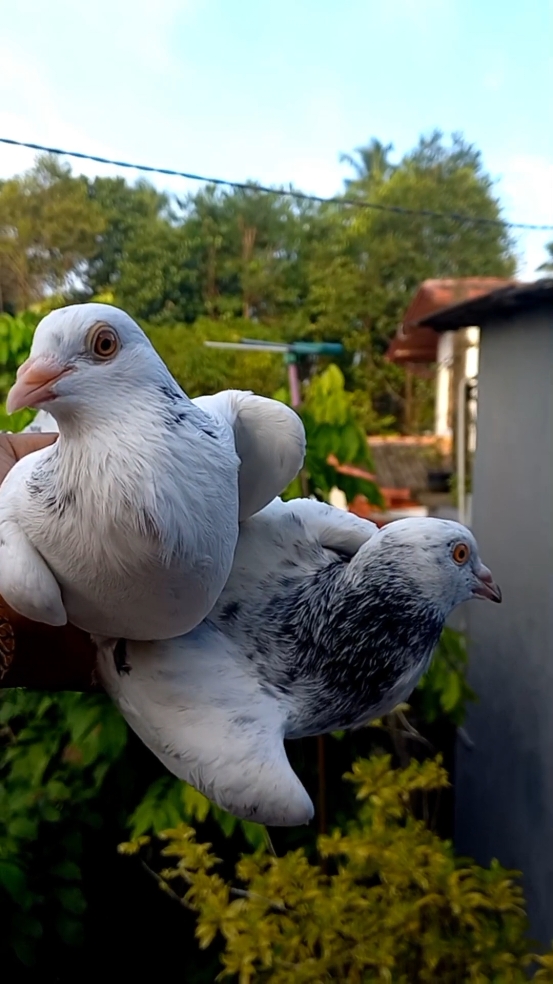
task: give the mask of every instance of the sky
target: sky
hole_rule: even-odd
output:
[[[374,138],[393,143],[397,156],[414,147],[421,133],[460,131],[482,151],[486,168],[494,178],[507,220],[553,225],[553,0],[403,0],[108,0],[19,0],[3,10],[0,38],[0,136],[239,181],[253,179],[265,184],[290,182],[303,190],[326,196],[339,192],[349,171],[339,158]],[[518,235],[519,274],[530,279],[545,257],[544,244],[553,239],[552,232]],[[23,171],[33,164],[34,152],[0,145],[0,178]],[[119,173],[114,167],[74,162],[74,170],[91,175]],[[158,178],[157,186],[182,193],[192,187],[181,179]]]

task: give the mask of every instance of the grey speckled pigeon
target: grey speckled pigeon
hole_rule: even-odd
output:
[[[308,823],[313,813],[311,801],[287,760],[283,740],[361,726],[407,699],[429,664],[448,614],[459,604],[475,597],[501,601],[500,592],[480,558],[473,534],[458,523],[435,519],[399,520],[379,530],[373,524],[332,507],[306,499],[283,503],[279,499],[242,525],[231,576],[211,615],[189,635],[161,643],[119,643],[100,646],[100,672],[107,690],[132,728],[173,774],[188,781],[223,808],[240,817],[274,825]]]

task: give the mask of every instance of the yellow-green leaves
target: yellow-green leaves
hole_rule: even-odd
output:
[[[357,761],[346,778],[356,786],[359,814],[346,832],[340,831],[319,839],[319,850],[328,870],[310,862],[301,849],[276,858],[261,850],[238,861],[233,881],[222,878],[209,844],[198,844],[192,827],[182,826],[164,833],[163,857],[174,859],[172,866],[162,871],[160,876],[197,914],[197,938],[202,949],[221,937],[224,944],[221,978],[231,978],[241,984],[302,984],[386,982],[393,984],[454,984],[458,982],[520,984],[527,980],[526,968],[532,959],[527,947],[524,899],[515,875],[494,862],[488,870],[456,857],[450,844],[441,840],[411,811],[411,798],[446,788],[449,780],[439,758],[421,763],[412,761],[406,769],[393,769],[388,755]],[[534,980],[553,981],[553,959],[550,954],[538,958]]]

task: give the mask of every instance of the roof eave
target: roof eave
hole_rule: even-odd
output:
[[[457,304],[445,307],[430,315],[426,315],[413,325],[419,330],[430,327],[437,332],[460,329],[476,325],[481,326],[487,322],[503,316],[544,307],[553,308],[553,279],[545,279],[535,282],[506,287],[482,296]]]

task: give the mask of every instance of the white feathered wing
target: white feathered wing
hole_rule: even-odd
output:
[[[206,412],[224,418],[233,430],[236,450],[241,462],[239,477],[239,520],[244,520],[261,510],[283,491],[298,474],[303,464],[305,455],[305,431],[300,417],[283,403],[240,390],[226,390],[214,395],[199,397],[192,401]]]
[[[113,644],[100,644],[99,671],[105,688],[133,730],[173,774],[191,783],[213,801],[236,816],[270,825],[290,826],[309,822],[313,815],[312,802],[289,764],[283,742],[286,729],[287,699],[264,685],[244,648],[248,638],[247,626],[235,625],[232,639],[218,615],[231,602],[258,597],[260,608],[264,604],[263,583],[292,564],[297,572],[299,562],[308,574],[324,549],[351,555],[376,532],[375,525],[322,503],[304,499],[283,503],[279,499],[242,525],[233,571],[211,617],[186,636],[160,643],[126,643],[126,657],[130,672],[117,673]]]

